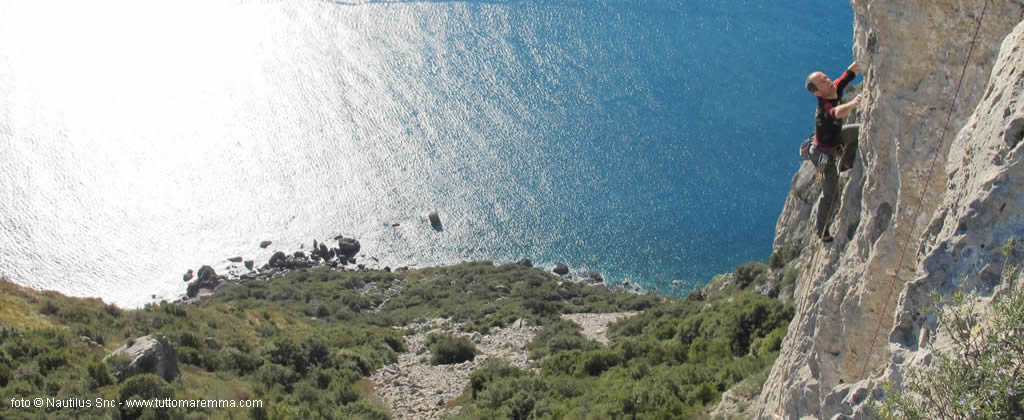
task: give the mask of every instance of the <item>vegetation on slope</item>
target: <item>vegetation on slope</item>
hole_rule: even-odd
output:
[[[685,298],[666,301],[630,318],[619,321],[610,328],[611,345],[603,346],[584,338],[573,324],[563,321],[548,322],[531,344],[532,355],[541,361],[540,375],[532,375],[500,363],[494,363],[476,372],[470,386],[472,401],[463,411],[463,418],[630,418],[634,416],[658,418],[693,418],[704,414],[726,389],[746,378],[760,376],[759,388],[778,353],[786,327],[793,314],[793,307],[776,299],[753,293],[749,289],[755,280],[740,274],[767,273],[766,267],[758,262],[739,267],[729,287],[714,283],[707,289],[722,288],[718,292],[694,293]]]
[[[319,268],[292,272],[266,282],[253,281],[226,287],[195,305],[160,303],[126,311],[97,299],[69,298],[54,292],[38,292],[0,281],[0,407],[4,417],[133,418],[390,418],[390,413],[372,394],[372,385],[364,378],[405,351],[403,324],[442,316],[481,332],[522,319],[545,327],[530,346],[542,369],[536,374],[493,363],[476,372],[464,398],[462,417],[542,418],[547,417],[591,418],[645,413],[667,418],[701,412],[732,384],[763,371],[774,359],[793,308],[777,300],[752,293],[749,287],[694,294],[685,299],[621,293],[560,280],[547,272],[514,264],[496,266],[486,261],[400,272],[342,272]],[[105,356],[132,339],[149,334],[162,334],[176,347],[181,375],[169,383],[155,375],[139,375],[118,383]],[[263,407],[245,408],[152,409],[104,408],[14,408],[12,398],[39,397],[122,400],[131,396],[197,399],[262,400]],[[613,326],[608,346],[584,339],[577,327],[558,318],[562,313],[644,311]],[[456,361],[470,356],[463,344],[437,339],[437,345],[452,345]]]

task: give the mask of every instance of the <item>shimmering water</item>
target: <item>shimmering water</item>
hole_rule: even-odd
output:
[[[528,257],[539,263],[565,262],[670,293],[672,281],[701,282],[741,262],[768,257],[775,222],[797,163],[795,148],[812,127],[813,101],[801,86],[812,70],[841,70],[849,63],[852,11],[840,2],[553,0],[531,1],[177,1],[35,2],[0,0],[0,271],[18,283],[133,305],[184,293],[183,271],[238,255],[265,261],[273,250],[291,251],[342,233],[361,239],[366,255],[379,257],[381,266],[424,265],[482,258],[505,261]],[[445,229],[432,231],[424,216],[436,208]],[[274,240],[269,250],[258,249],[260,240]]]

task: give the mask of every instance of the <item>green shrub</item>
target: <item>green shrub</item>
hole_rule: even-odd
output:
[[[688,347],[675,340],[658,340],[648,337],[639,338],[630,338],[619,341],[615,346],[616,349],[622,352],[625,360],[635,360],[642,361],[653,364],[672,363],[680,363],[686,361],[686,354]]]
[[[109,315],[115,318],[120,317],[123,311],[120,308],[113,304],[106,304],[108,305],[104,305],[104,311]]]
[[[572,350],[560,352],[546,357],[541,361],[541,367],[543,374],[547,376],[562,375],[574,375],[577,370],[577,364],[583,354],[583,350]]]
[[[333,357],[334,365],[343,368],[348,368],[356,370],[362,376],[368,376],[374,368],[373,360],[361,349],[341,349]]]
[[[301,375],[297,373],[291,368],[274,363],[264,363],[256,372],[255,376],[260,383],[269,388],[279,384],[284,387],[285,391],[290,393],[294,383],[301,379]]]
[[[224,370],[226,366],[225,360],[221,357],[220,353],[206,349],[199,351],[201,365],[207,372],[212,372]]]
[[[393,352],[397,352],[399,353],[407,351],[406,345],[404,340],[401,336],[397,334],[395,330],[387,329],[384,334],[378,336],[379,339],[390,348]]]
[[[435,365],[446,364],[455,364],[474,360],[477,350],[471,341],[464,337],[457,337],[450,335],[433,333],[428,335],[426,343],[429,347],[431,351],[431,364]]]
[[[472,372],[470,376],[470,380],[467,386],[468,387],[472,398],[476,399],[478,395],[482,390],[486,389],[489,383],[504,378],[525,376],[526,372],[501,359],[489,359],[484,365]]]
[[[196,366],[202,366],[202,358],[199,351],[193,348],[189,347],[180,347],[176,349],[177,357],[179,362]]]
[[[574,350],[590,350],[598,347],[597,343],[590,340],[583,336],[581,328],[576,324],[570,321],[564,320],[559,318],[549,322],[542,328],[528,345],[531,358],[537,360],[549,355],[556,354],[563,351]]]
[[[792,294],[795,292],[797,279],[800,274],[800,268],[797,266],[792,266],[784,268],[780,289],[780,296],[784,296],[792,299]]]
[[[40,313],[44,315],[54,315],[60,313],[60,308],[53,300],[47,299],[44,303],[40,309]]]
[[[343,406],[340,410],[338,418],[348,418],[364,420],[386,420],[391,419],[391,413],[383,404],[376,400],[372,401],[364,398]]]
[[[185,317],[187,314],[187,308],[183,305],[165,302],[161,302],[160,305],[164,312],[173,316],[180,317]]]
[[[598,349],[583,353],[581,360],[577,365],[577,372],[578,376],[583,374],[593,376],[597,376],[612,367],[623,363],[623,355],[620,351],[608,349]]]
[[[200,342],[197,336],[191,332],[184,332],[179,335],[179,345],[184,346],[195,348],[200,348]]]
[[[247,375],[253,372],[261,366],[264,362],[262,358],[245,351],[233,347],[229,347],[223,350],[226,367],[237,371],[241,375]]]
[[[703,404],[707,404],[714,400],[718,397],[718,391],[711,385],[706,382],[703,382],[695,389],[694,394],[695,399],[700,401]]]
[[[304,374],[308,367],[308,359],[306,353],[293,337],[285,336],[279,336],[274,339],[270,348],[267,353],[268,360],[279,365],[290,367],[300,374]]]
[[[495,379],[489,382],[487,387],[480,391],[475,400],[477,406],[486,409],[494,410],[502,418],[519,419],[542,418],[544,413],[536,412],[537,403],[543,400],[547,389],[547,384],[542,379],[527,375],[509,376]]]
[[[98,328],[95,328],[87,326],[77,326],[73,328],[74,334],[72,335],[79,337],[87,337],[101,345],[105,344],[105,338],[102,330]]]
[[[47,375],[55,369],[67,365],[68,360],[66,354],[58,350],[52,350],[37,358],[41,373],[45,376]]]
[[[687,360],[691,363],[705,363],[725,360],[735,356],[730,348],[730,341],[728,337],[718,336],[709,340],[703,337],[697,337],[688,347]]]
[[[757,350],[755,354],[761,356],[780,351],[782,342],[786,333],[786,329],[783,327],[778,327],[770,332],[767,336],[760,340]]]
[[[318,389],[323,390],[329,388],[332,382],[333,377],[329,372],[323,369],[318,368],[313,371],[309,376]]]
[[[93,389],[113,384],[113,379],[109,372],[107,365],[99,361],[96,361],[89,363],[87,369],[90,381],[90,388]]]
[[[320,304],[316,307],[315,316],[318,318],[325,319],[323,318],[328,318],[331,314],[328,308],[324,304]]]
[[[267,410],[265,406],[261,405],[259,406],[250,408],[249,413],[249,418],[253,420],[267,420],[270,418]]]
[[[119,386],[118,399],[122,419],[133,419],[140,418],[145,414],[146,418],[170,418],[168,409],[158,409],[148,408],[144,410],[136,407],[130,407],[124,402],[130,399],[135,400],[166,399],[174,397],[173,388],[158,376],[151,374],[142,374],[128,378]]]
[[[0,387],[6,387],[9,382],[11,373],[9,365],[0,363]]]
[[[786,323],[792,316],[793,308],[783,305],[777,300],[745,293],[739,296],[733,307],[727,309],[722,323],[723,333],[730,338],[730,346],[735,356],[740,357],[748,353],[750,344],[753,339],[765,336],[774,329]]]
[[[768,266],[760,262],[750,262],[738,267],[735,271],[735,279],[738,287],[744,289],[756,281],[757,282],[762,282],[767,279]]]
[[[331,400],[336,404],[341,405],[346,405],[354,402],[360,399],[360,395],[349,379],[353,379],[358,376],[350,376],[347,378],[339,377],[338,380],[332,380],[328,388],[327,394],[331,396]]]
[[[791,240],[785,242],[783,246],[774,250],[769,260],[769,265],[774,269],[779,269],[785,266],[786,264],[800,256],[802,249],[801,241]]]
[[[320,401],[320,390],[308,381],[300,381],[295,385],[293,393],[297,400],[307,405],[314,404]]]
[[[125,371],[132,361],[131,357],[124,354],[118,354],[106,358],[104,362],[108,367],[111,373],[119,378],[123,378],[120,373]]]

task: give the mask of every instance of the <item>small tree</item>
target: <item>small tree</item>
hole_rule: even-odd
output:
[[[431,362],[432,365],[462,363],[462,362],[474,360],[477,350],[471,341],[464,337],[456,337],[445,334],[430,334],[427,338],[427,344],[430,348],[432,353]]]
[[[98,361],[92,361],[87,367],[90,380],[90,385],[93,389],[109,385],[113,383],[113,379],[110,374],[107,366],[105,363]]]
[[[172,387],[157,375],[149,374],[141,374],[127,379],[120,385],[118,399],[122,419],[135,419],[145,415],[149,418],[170,418],[170,408],[145,408],[133,407],[125,401],[130,400],[155,400],[173,398],[174,394]]]

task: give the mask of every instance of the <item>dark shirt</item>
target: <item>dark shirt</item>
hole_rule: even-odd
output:
[[[847,69],[838,80],[832,81],[837,90],[837,97],[834,99],[826,99],[818,97],[817,111],[815,117],[815,141],[827,149],[830,149],[839,145],[841,141],[840,135],[843,124],[843,120],[836,117],[835,108],[840,105],[844,89],[857,75],[851,71]]]

